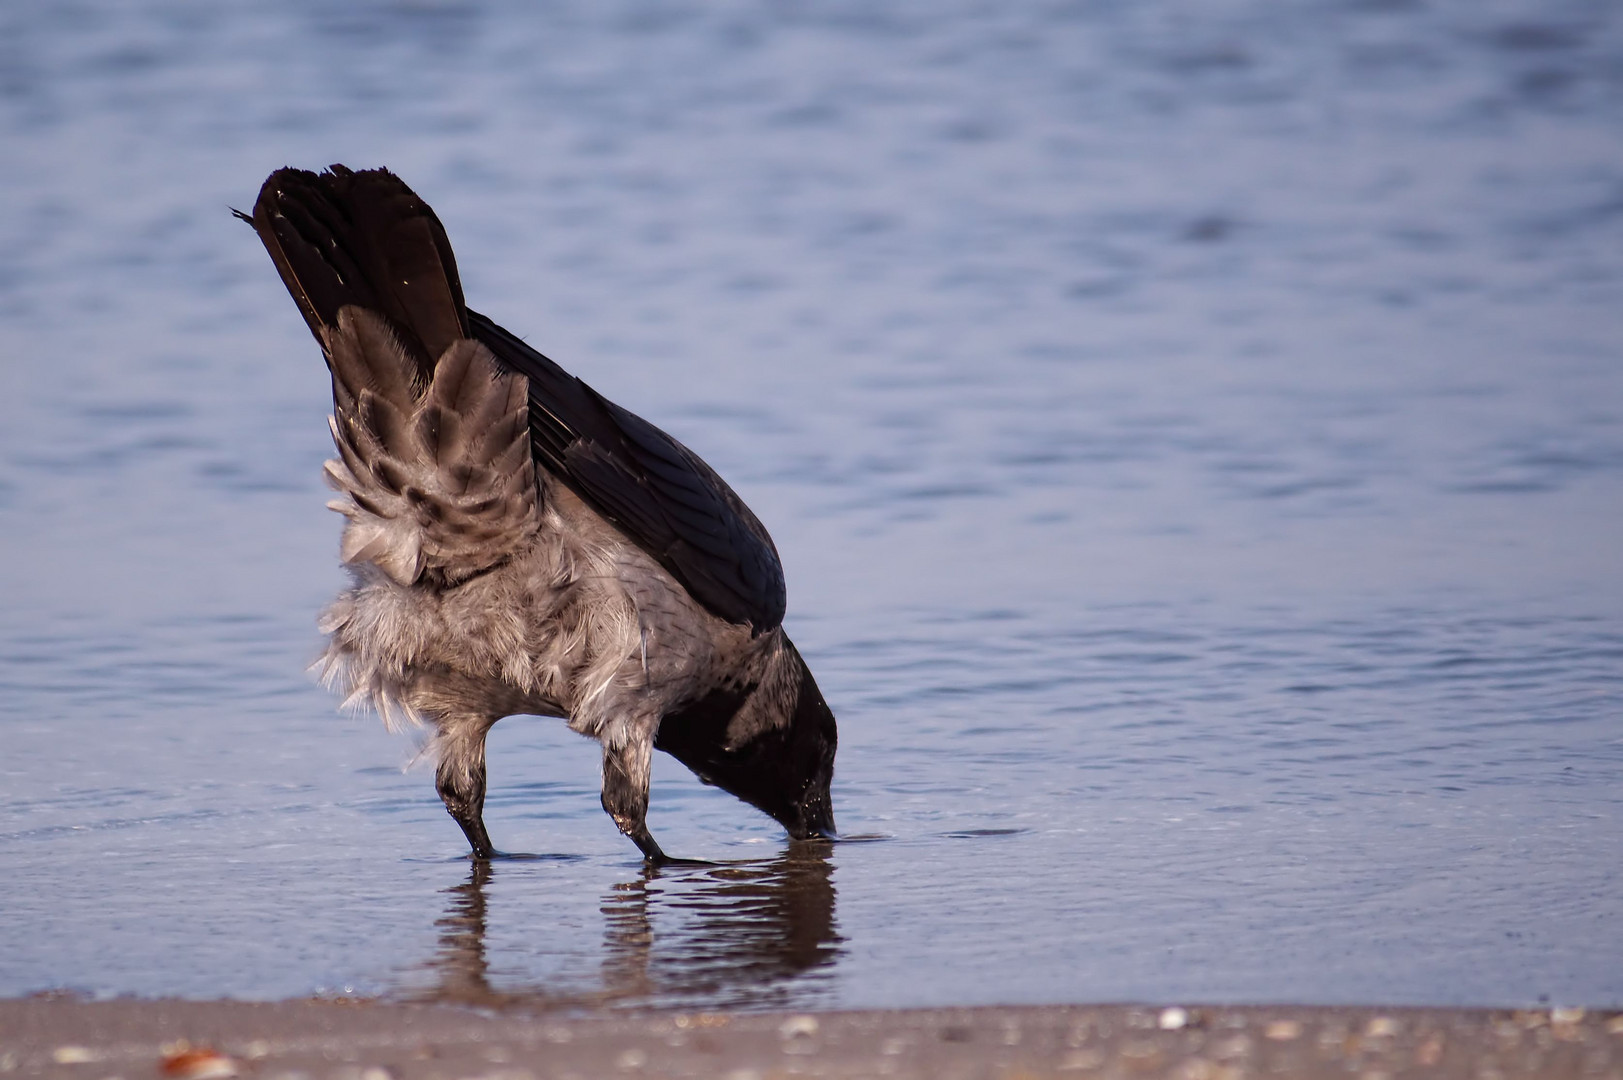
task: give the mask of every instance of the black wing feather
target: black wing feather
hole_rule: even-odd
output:
[[[661,429],[609,401],[487,317],[468,310],[470,332],[504,364],[529,378],[531,440],[536,462],[567,485],[671,573],[701,605],[719,617],[763,633],[781,624],[787,600],[780,559],[767,531],[734,491],[699,457]]]

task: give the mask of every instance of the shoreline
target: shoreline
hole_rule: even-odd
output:
[[[795,1076],[1037,1079],[1171,1077],[1180,1080],[1239,1080],[1252,1076],[1403,1078],[1623,1077],[1623,1013],[1614,1010],[1145,1005],[997,1006],[800,1013],[669,1013],[565,1015],[451,1005],[317,999],[270,1003],[121,999],[93,1002],[56,995],[0,1001],[0,1073],[18,1076],[195,1080],[231,1076],[287,1080],[396,1080],[468,1077],[514,1080],[614,1077],[709,1077],[750,1080]]]

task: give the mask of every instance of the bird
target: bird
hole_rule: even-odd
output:
[[[337,497],[327,504],[344,517],[339,554],[350,581],[318,619],[327,643],[314,667],[349,706],[373,709],[392,728],[423,725],[438,794],[479,861],[498,857],[484,822],[487,733],[500,718],[520,714],[558,717],[601,744],[601,807],[650,864],[683,862],[666,855],[647,828],[651,756],[656,748],[782,824],[792,840],[837,839],[830,792],[837,741],[837,722],[805,661],[783,629],[787,590],[778,551],[760,520],[710,466],[673,436],[607,399],[517,336],[466,305],[447,232],[430,206],[388,168],[353,170],[336,164],[320,172],[281,168],[265,180],[250,214],[232,212],[252,225],[319,345],[331,376],[333,457],[323,475]]]

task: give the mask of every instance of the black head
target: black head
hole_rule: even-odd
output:
[[[797,839],[835,836],[830,790],[837,743],[836,721],[798,652],[785,636],[775,671],[747,691],[718,691],[663,719],[654,744],[684,763],[706,783],[716,785],[774,817]]]

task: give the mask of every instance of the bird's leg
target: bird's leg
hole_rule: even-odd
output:
[[[632,735],[623,745],[617,746],[606,740],[603,745],[603,771],[601,803],[618,828],[636,844],[647,860],[656,864],[670,861],[649,832],[646,825],[651,767],[652,738],[638,733]]]
[[[486,787],[485,738],[490,726],[490,722],[448,718],[440,722],[436,748],[439,758],[436,776],[436,787],[449,813],[464,831],[476,859],[490,859],[496,854],[482,819]]]

